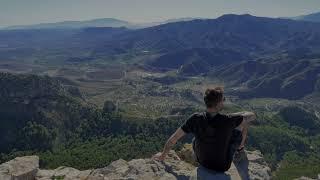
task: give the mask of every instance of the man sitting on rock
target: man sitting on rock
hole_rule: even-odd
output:
[[[218,87],[211,89],[207,89],[205,92],[204,101],[207,107],[206,112],[200,113],[195,113],[189,117],[181,127],[177,129],[175,133],[170,137],[165,145],[163,152],[154,156],[154,159],[163,161],[170,150],[176,143],[177,141],[188,133],[192,133],[194,135],[193,144],[193,149],[195,157],[199,164],[206,168],[219,172],[224,172],[229,169],[234,158],[235,154],[243,151],[247,135],[248,123],[256,118],[255,114],[251,112],[241,112],[229,114],[221,114],[220,112],[224,106],[223,104],[225,100],[222,87]]]

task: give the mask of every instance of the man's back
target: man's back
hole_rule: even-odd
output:
[[[232,160],[229,155],[230,144],[230,140],[234,129],[242,123],[243,117],[241,116],[234,116],[226,115],[218,113],[213,115],[207,112],[203,113],[196,113],[191,116],[181,127],[184,132],[194,134],[195,138],[193,145],[197,159],[201,165],[210,169],[217,171],[224,171],[228,170],[231,164]]]
[[[195,135],[194,148],[195,154],[200,164],[205,167],[217,171],[228,171],[236,151],[241,151],[243,150],[248,128],[248,122],[254,120],[256,117],[254,113],[250,112],[239,112],[228,115],[220,114],[220,113],[224,106],[224,102],[226,99],[223,94],[223,87],[217,87],[215,88],[209,88],[205,91],[204,100],[206,107],[206,113],[195,113],[180,127],[170,136],[165,145],[162,153],[154,157],[156,159],[162,161],[164,160],[169,151],[177,142],[180,139],[188,133],[192,133]]]

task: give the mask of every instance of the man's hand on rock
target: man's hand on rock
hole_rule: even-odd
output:
[[[158,153],[156,154],[151,158],[154,160],[160,161],[164,161],[165,159],[165,155],[162,153]]]

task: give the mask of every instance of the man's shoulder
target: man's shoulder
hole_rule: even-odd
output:
[[[189,116],[189,119],[200,119],[209,118],[213,118],[212,115],[206,112],[197,112],[193,113],[193,114]],[[221,112],[215,114],[217,115],[214,116],[215,120],[216,118],[219,119],[226,119],[233,118],[238,116],[240,115],[235,115],[231,113],[219,113]]]
[[[218,118],[216,119],[227,120],[231,120],[241,118],[243,117],[241,115],[237,115],[230,113],[218,113],[216,117]]]
[[[195,120],[208,119],[213,119],[211,118],[218,119],[225,119],[229,117],[228,114],[215,113],[217,114],[215,115],[213,115],[209,113],[204,111],[205,112],[196,112],[191,115],[189,119]]]
[[[196,112],[194,113],[189,117],[195,119],[203,118],[205,115],[205,113],[204,112]]]
[[[242,117],[242,115],[233,113],[227,113],[223,114],[220,114],[228,118],[238,117]]]
[[[228,118],[229,116],[229,114],[223,113],[218,112],[218,114],[217,112],[215,117],[220,118]]]

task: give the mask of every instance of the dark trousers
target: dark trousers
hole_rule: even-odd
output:
[[[232,133],[228,150],[228,157],[229,161],[233,161],[234,156],[241,143],[243,137],[242,136],[242,131],[235,129],[234,129]]]

